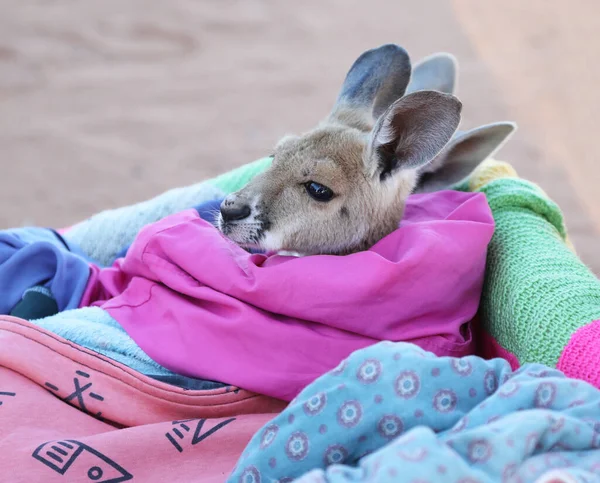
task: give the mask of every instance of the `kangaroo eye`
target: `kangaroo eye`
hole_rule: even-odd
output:
[[[328,202],[335,196],[332,190],[326,186],[312,181],[308,181],[305,185],[306,190],[311,197],[316,200],[322,202]]]

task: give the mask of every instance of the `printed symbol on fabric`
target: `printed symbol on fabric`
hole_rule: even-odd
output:
[[[498,381],[497,376],[494,371],[486,371],[484,378],[484,389],[487,395],[491,395],[497,390],[498,386]]]
[[[454,391],[450,390],[440,390],[435,394],[433,401],[433,406],[435,410],[442,413],[446,413],[450,412],[454,410],[457,404],[457,397]]]
[[[104,397],[96,393],[89,391],[94,383],[88,382],[91,376],[87,373],[79,370],[77,370],[73,379],[73,391],[66,396],[61,398],[59,395],[60,389],[55,385],[49,382],[45,382],[45,386],[51,390],[63,401],[80,408],[83,411],[101,420],[104,420],[101,416],[102,412],[93,413],[86,407],[86,398],[88,397],[96,401],[100,402],[104,401]],[[87,402],[90,403],[88,398]],[[75,403],[77,400],[77,406]]]
[[[519,383],[511,381],[510,381],[499,387],[498,396],[504,398],[509,398],[513,396],[519,391],[520,387]]]
[[[538,434],[534,432],[535,433],[531,433],[526,437],[525,448],[525,455],[529,455],[533,454],[537,447],[539,439],[539,435]]]
[[[0,391],[0,406],[4,403],[3,399],[9,397],[15,397],[17,393],[11,392]]]
[[[325,466],[336,464],[341,464],[345,461],[348,456],[348,452],[344,446],[337,444],[331,445],[325,451],[323,459]]]
[[[260,449],[264,449],[271,445],[275,439],[277,435],[279,429],[277,425],[271,424],[264,429],[261,439],[260,444]]]
[[[383,437],[387,439],[392,439],[399,435],[403,430],[403,423],[401,419],[395,415],[384,415],[380,420],[377,427],[379,434]]]
[[[418,448],[414,448],[400,449],[397,453],[398,457],[406,461],[413,462],[419,462],[424,460],[428,455],[427,449],[420,447],[416,447]]]
[[[364,361],[358,369],[356,375],[357,379],[364,384],[368,384],[376,382],[379,378],[382,371],[382,367],[381,362],[375,359],[369,359]]]
[[[68,481],[92,481],[102,483],[121,483],[132,479],[133,475],[107,456],[85,444],[74,440],[64,440],[62,441],[52,441],[41,444],[33,453],[32,457],[61,475],[68,474]]]
[[[237,418],[230,418],[217,424],[207,431],[203,433],[202,430],[206,419],[192,419],[176,421],[172,421],[172,425],[178,425],[169,432],[165,433],[165,436],[170,443],[176,448],[179,453],[183,452],[183,448],[180,442],[185,440],[186,436],[190,434],[192,425],[188,424],[196,420],[196,426],[190,441],[190,445],[193,446],[204,440],[235,420]]]
[[[458,374],[464,377],[470,375],[473,371],[472,364],[468,361],[464,359],[453,359],[451,363],[452,370]]]
[[[343,403],[338,410],[337,415],[337,420],[339,424],[345,427],[350,428],[354,427],[359,423],[362,418],[363,411],[360,402],[356,400],[351,400]]]
[[[513,481],[513,480],[517,475],[518,469],[518,465],[515,463],[508,463],[504,468],[502,474],[502,481]]]
[[[330,373],[332,375],[341,375],[345,371],[347,364],[347,360],[343,360],[338,366],[331,370]]]
[[[303,404],[303,409],[306,414],[310,416],[314,416],[320,413],[324,408],[326,406],[327,398],[325,393],[318,393],[310,398],[308,401]]]
[[[467,426],[469,421],[467,416],[463,416],[455,425],[450,431],[450,433],[458,433],[464,430]]]
[[[558,453],[549,453],[544,455],[544,461],[545,465],[549,468],[563,468],[572,465],[572,462],[565,455]]]
[[[600,420],[597,420],[593,418],[583,418],[583,421],[589,426],[596,432],[600,432]],[[563,423],[564,425],[564,421],[563,419]]]
[[[539,384],[538,388],[536,389],[534,403],[536,407],[540,408],[546,408],[552,405],[556,395],[557,390],[555,383],[545,382]]]
[[[308,454],[310,445],[308,437],[303,431],[297,431],[292,433],[285,447],[285,451],[289,459],[296,461],[300,461],[304,459]]]
[[[537,371],[533,370],[531,371],[527,371],[526,374],[527,375],[531,377],[538,378],[552,377],[554,376],[563,377],[562,374],[556,371],[549,370],[545,369]]]
[[[468,456],[469,460],[473,463],[482,463],[488,461],[492,454],[492,448],[490,444],[487,440],[483,439],[476,439],[468,444]]]
[[[490,425],[495,422],[500,420],[502,416],[498,415],[494,415],[489,418],[488,417],[487,424]],[[490,429],[494,432],[497,432],[498,428],[492,428]]]
[[[404,399],[409,399],[415,397],[418,393],[420,389],[420,379],[414,371],[403,371],[397,378],[395,382],[395,388],[396,394],[400,397]]]
[[[556,433],[558,432],[564,427],[565,423],[565,418],[561,417],[548,416],[549,428],[552,433]]]
[[[258,469],[254,466],[247,466],[244,470],[238,479],[239,483],[261,483],[261,475]]]

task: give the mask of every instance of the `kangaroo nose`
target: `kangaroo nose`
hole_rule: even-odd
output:
[[[228,222],[242,220],[248,217],[251,213],[251,209],[249,205],[245,205],[237,206],[232,204],[231,206],[226,206],[225,202],[221,204],[220,211],[224,222]]]

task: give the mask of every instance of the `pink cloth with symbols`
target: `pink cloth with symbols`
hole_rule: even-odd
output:
[[[108,269],[94,269],[83,305],[97,305],[109,312],[152,359],[175,372],[199,378],[217,380],[288,401],[315,378],[329,370],[354,351],[381,340],[410,341],[441,356],[461,356],[474,352],[469,322],[477,311],[483,280],[487,246],[493,234],[493,219],[484,194],[447,191],[410,197],[401,227],[366,251],[346,256],[312,256],[300,258],[251,254],[236,246],[191,210],[170,216],[143,229],[125,256]]]
[[[223,482],[232,470],[240,454],[255,432],[284,407],[282,402],[232,387],[201,391],[185,390],[153,380],[103,356],[46,331],[24,320],[0,315],[0,483],[124,482],[128,481],[154,483],[173,481]]]

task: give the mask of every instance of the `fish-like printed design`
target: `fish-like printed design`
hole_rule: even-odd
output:
[[[41,444],[32,454],[34,458],[61,475],[67,474],[70,481],[91,481],[101,483],[121,483],[132,479],[133,475],[118,464],[100,452],[81,442],[73,440],[63,440],[61,441],[52,441]]]

